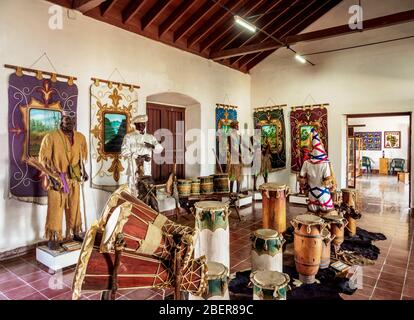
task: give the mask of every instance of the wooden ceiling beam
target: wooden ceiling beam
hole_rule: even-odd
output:
[[[220,10],[215,14],[206,22],[200,27],[198,31],[191,35],[188,39],[188,46],[192,46],[196,43],[204,39],[216,26],[220,24],[224,21],[230,16],[231,16],[231,12],[228,11],[220,7]],[[239,9],[247,0],[230,0],[225,3],[226,7],[231,11],[235,11]]]
[[[167,19],[160,24],[158,33],[159,37],[163,36],[163,35],[176,25],[180,20],[196,3],[196,1],[192,1],[191,3],[187,3],[186,0],[179,5]]]
[[[291,34],[297,34],[300,32],[312,23],[316,21],[320,18],[327,12],[329,11],[341,2],[343,0],[330,0],[325,4],[320,7],[316,10],[311,13],[313,14],[308,15],[302,19],[297,19],[301,22],[292,29],[290,31],[279,34],[276,34],[276,38],[282,38],[282,39]],[[253,58],[249,59],[247,63],[240,61],[239,64],[240,67],[245,67],[248,71],[275,51],[266,51],[261,53],[260,53]]]
[[[232,57],[241,56],[254,53],[260,52],[277,49],[283,46],[274,40],[272,40],[262,43],[258,43],[246,46],[239,48],[228,49],[210,53],[210,59],[215,60],[220,60],[227,59]]]
[[[122,12],[122,21],[124,24],[128,24],[131,20],[138,12],[141,8],[145,1],[146,0],[131,0],[124,10]]]
[[[108,0],[106,1],[100,5],[100,8],[101,16],[105,17],[108,13],[114,6],[116,4],[116,0]]]
[[[363,21],[363,30],[356,29],[354,30],[350,28],[348,24],[346,25],[338,26],[310,32],[286,37],[284,40],[290,44],[294,44],[300,42],[312,41],[324,39],[332,37],[336,37],[358,32],[387,27],[395,25],[414,21],[414,10],[406,11],[384,16]]]
[[[235,33],[230,35],[223,40],[216,46],[212,49],[212,51],[221,50],[223,50],[228,47],[238,38],[242,35],[248,33],[244,29],[240,27],[239,29],[238,27]],[[256,17],[252,19],[248,19],[247,21],[254,25],[258,25],[260,20],[266,16],[258,13],[265,13],[271,11],[276,7],[283,1],[287,2],[285,1],[287,0],[279,0],[277,1],[273,1],[269,3],[265,3],[265,6],[258,9],[258,12]],[[255,37],[259,31],[255,31],[257,32],[252,34],[252,37]],[[262,29],[265,27],[261,27]]]
[[[208,0],[186,21],[185,20],[184,24],[179,27],[174,34],[173,41],[176,42],[183,38],[189,31],[207,15],[212,11],[219,7],[220,0],[218,2],[214,2],[214,4],[212,1]]]
[[[227,32],[231,30],[234,27],[235,23],[233,17],[227,21],[223,28],[217,28],[217,30],[210,36],[202,42],[200,44],[200,52],[204,52],[223,37],[225,36]],[[245,18],[259,6],[265,1],[263,0],[258,0],[254,2],[252,6],[245,8],[239,12],[235,12],[235,13],[244,18]]]
[[[85,13],[99,6],[107,0],[73,0],[72,5],[72,9],[79,11],[84,14]]]
[[[310,11],[315,4],[320,4],[320,1],[314,0],[308,3],[303,7],[299,10],[294,12],[293,16],[288,16],[283,23],[277,23],[272,31],[268,31],[269,35],[265,35],[260,42],[261,44],[272,37],[270,36],[275,36],[276,33],[283,30],[283,27],[289,31],[284,32],[284,35],[287,35],[292,29],[298,25],[304,24],[309,18],[328,4],[330,0],[324,1],[321,7],[320,5],[314,10]],[[239,66],[244,66],[252,60],[248,57],[250,56],[245,57],[241,56],[231,63],[239,62]],[[261,54],[262,53],[257,53],[255,57]],[[292,28],[289,24],[293,24]],[[295,22],[299,20],[299,23]]]
[[[170,4],[174,1],[172,0],[158,0],[155,5],[152,6],[146,14],[142,17],[141,22],[141,26],[142,30],[145,30],[150,24],[154,22],[155,18],[156,20],[168,6]]]

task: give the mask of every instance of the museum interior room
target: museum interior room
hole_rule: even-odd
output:
[[[0,0],[0,113],[1,160],[0,237],[0,300],[414,300],[413,209],[414,16],[414,0]]]

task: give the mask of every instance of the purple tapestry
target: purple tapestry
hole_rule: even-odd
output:
[[[22,201],[47,204],[46,191],[42,188],[40,172],[27,164],[25,160],[29,157],[38,157],[41,141],[46,134],[59,128],[62,110],[76,112],[78,91],[77,86],[69,82],[53,81],[49,79],[39,79],[34,76],[14,74],[9,77],[9,89],[8,93],[9,103],[8,127],[9,131],[9,154],[10,164],[9,168],[10,184],[10,196]]]

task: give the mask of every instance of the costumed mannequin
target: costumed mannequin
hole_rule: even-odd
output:
[[[264,144],[262,146],[262,157],[261,170],[260,174],[263,176],[265,184],[266,183],[268,182],[268,176],[272,168],[271,163],[271,145],[269,139],[266,139]]]
[[[301,188],[306,189],[305,184],[307,183],[309,187],[309,195],[308,210],[317,214],[324,214],[334,210],[334,206],[330,190],[335,190],[336,188],[334,174],[327,154],[316,130],[312,128],[311,132],[312,136],[312,149],[310,155],[310,159],[304,161],[301,169],[299,178],[301,184]]]
[[[240,192],[242,177],[242,167],[243,167],[241,155],[241,137],[238,131],[239,129],[238,121],[234,121],[230,124],[231,132],[228,138],[228,142],[227,147],[228,145],[227,158],[227,164],[226,168],[229,175],[230,183],[230,192],[233,193],[234,182],[238,183],[237,184],[237,193],[241,193]]]
[[[63,112],[59,130],[50,133],[45,136],[42,141],[39,153],[39,162],[49,170],[60,177],[62,187],[59,187],[59,183],[49,176],[50,182],[48,189],[48,205],[45,229],[45,237],[48,241],[48,247],[52,250],[56,250],[60,248],[60,243],[63,239],[62,232],[62,226],[63,210],[65,210],[66,224],[66,238],[72,237],[75,240],[82,240],[81,235],[80,188],[80,183],[89,180],[83,164],[83,160],[87,160],[87,146],[85,136],[79,132],[75,131],[76,115],[74,112]]]
[[[157,153],[161,153],[164,149],[154,136],[145,132],[146,126],[148,119],[148,115],[139,115],[132,120],[135,126],[136,131],[126,134],[123,141],[121,149],[121,155],[128,159],[128,166],[127,171],[129,188],[137,195],[138,192],[137,187],[137,178],[145,176],[151,176],[151,166],[152,152]]]

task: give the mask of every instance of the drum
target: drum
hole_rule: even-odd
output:
[[[348,222],[346,219],[339,215],[330,214],[323,217],[326,223],[328,224],[330,233],[336,237],[333,240],[333,244],[336,246],[340,246],[344,241],[345,227],[347,226]]]
[[[335,238],[334,234],[331,238],[331,234],[328,229],[324,229],[322,232],[322,251],[321,256],[320,269],[325,269],[329,267],[330,266],[331,246],[331,241]]]
[[[99,249],[102,238],[102,231],[97,223],[91,227],[87,233],[81,249],[79,260],[76,268],[73,283],[73,294],[72,298],[76,300],[80,298],[82,291],[87,292],[93,292],[110,290],[112,286],[112,279],[113,267],[115,260],[115,256],[113,252],[101,253]],[[122,252],[120,258],[120,266],[118,270],[118,290],[146,288],[172,288],[175,284],[172,262],[152,257],[147,255],[133,254]],[[189,292],[195,295],[202,295],[205,291],[207,287],[207,266],[204,259],[192,259],[188,264],[187,268],[182,270],[181,290]]]
[[[189,300],[230,300],[229,292],[228,287],[228,270],[223,264],[214,262],[208,262],[207,265],[208,270],[207,272],[208,288],[202,296],[196,296],[189,293]]]
[[[289,188],[285,185],[280,185],[273,183],[265,183],[258,188],[262,193],[262,206],[263,228],[268,229],[273,229],[280,233],[284,233],[286,230],[286,199],[289,193]]]
[[[333,200],[334,206],[340,206],[342,202],[342,191],[340,190],[336,190],[331,193],[332,194],[332,198]]]
[[[347,188],[343,188],[345,189],[342,189],[342,203],[348,206],[356,209],[357,207],[358,196],[357,191],[356,189]]]
[[[200,177],[200,194],[213,194],[214,192],[213,182],[214,180],[212,176],[207,176],[203,177]]]
[[[287,274],[275,271],[256,271],[251,273],[250,278],[253,285],[253,300],[286,300],[287,292],[289,288],[290,277]]]
[[[192,180],[184,179],[178,179],[177,182],[177,188],[179,196],[190,196],[191,194],[191,192]]]
[[[213,184],[214,192],[219,194],[224,193],[228,193],[230,192],[229,185],[229,175],[227,174],[216,174],[214,175],[213,176]]]
[[[314,215],[307,214],[303,215],[300,215],[294,218],[291,223],[295,229],[294,234],[294,253],[296,270],[299,274],[299,280],[306,284],[310,284],[315,282],[315,276],[318,272],[321,259],[322,249],[322,232],[326,225],[323,220],[323,219]]]
[[[207,262],[217,262],[223,264],[230,271],[230,249],[229,245],[230,241],[229,230],[229,206],[224,203],[216,201],[203,201],[201,202],[197,202],[194,206],[196,211],[195,224],[195,228],[199,234],[195,246],[195,257],[197,258],[202,256],[206,257]]]
[[[200,179],[196,178],[197,179],[193,179],[191,183],[191,195],[196,196],[196,195],[200,195]]]
[[[104,209],[104,212],[99,222],[99,226],[103,231],[103,236],[100,248],[102,253],[113,251],[117,234],[123,232],[126,244],[125,251],[131,254],[143,254],[152,255],[164,259],[170,259],[175,237],[179,236],[184,244],[181,254],[183,259],[183,267],[186,267],[192,257],[194,248],[193,243],[197,233],[194,229],[177,224],[171,221],[166,217],[158,213],[130,194],[131,191],[126,187],[121,187],[111,195]]]
[[[356,235],[357,227],[357,223],[356,219],[359,219],[360,217],[360,216],[349,214],[345,214],[344,216],[347,221],[346,231],[347,235],[351,236],[352,237]]]
[[[275,271],[282,272],[283,266],[283,256],[282,247],[285,242],[283,236],[276,231],[271,229],[260,229],[255,231],[252,237],[252,249],[251,253],[252,271],[261,270]]]

